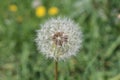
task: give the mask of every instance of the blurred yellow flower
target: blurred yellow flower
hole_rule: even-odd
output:
[[[50,15],[54,15],[58,14],[59,11],[57,7],[51,7],[48,11],[49,16]]]
[[[22,16],[18,16],[17,18],[17,22],[20,23],[22,23],[23,19],[23,17]]]
[[[46,8],[44,6],[40,6],[36,8],[36,12],[35,13],[37,17],[44,17],[46,14]]]
[[[12,12],[16,12],[18,8],[17,7],[15,4],[13,4],[9,6],[9,10]]]

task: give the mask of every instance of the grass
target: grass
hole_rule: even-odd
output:
[[[74,21],[80,25],[84,35],[83,38],[83,46],[79,53],[78,53],[76,57],[72,57],[71,59],[59,63],[59,80],[119,80],[120,78],[120,18],[118,18],[118,14],[120,14],[120,0],[63,0],[43,0],[42,3],[46,8],[48,10],[50,7],[55,6],[59,9],[59,13],[57,15],[53,16],[46,14],[47,15],[39,19],[35,14],[35,9],[31,7],[32,0],[1,0],[0,3],[0,80],[53,80],[54,78],[54,64],[52,60],[48,60],[36,50],[36,46],[34,40],[36,36],[36,30],[39,29],[39,24],[43,23],[48,19],[51,17],[55,17],[60,15],[63,16],[69,17],[74,20]],[[10,5],[15,3],[18,8],[17,12],[13,12],[9,11],[9,5]]]

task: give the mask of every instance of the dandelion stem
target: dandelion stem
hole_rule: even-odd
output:
[[[58,61],[55,61],[55,80],[58,80]]]

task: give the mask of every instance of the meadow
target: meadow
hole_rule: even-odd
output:
[[[54,80],[54,63],[52,59],[47,59],[39,52],[38,51],[34,39],[35,41],[36,35],[36,30],[40,29],[40,24],[42,24],[47,20],[52,17],[62,16],[64,17],[68,17],[75,21],[75,22],[79,24],[83,33],[83,38],[82,47],[79,52],[76,56],[64,61],[60,61],[59,64],[59,80],[120,80],[120,0],[0,0],[0,80]]]

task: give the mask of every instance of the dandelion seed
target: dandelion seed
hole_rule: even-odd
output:
[[[50,15],[54,15],[58,14],[59,11],[57,7],[51,7],[48,11],[49,16]]]
[[[39,51],[43,53],[46,57],[51,58],[53,58],[55,60],[63,60],[70,57],[70,56],[75,55],[76,55],[76,54],[79,50],[79,49],[81,46],[82,39],[82,35],[81,30],[80,30],[78,25],[76,24],[71,20],[67,18],[63,18],[59,17],[57,18],[53,18],[47,21],[45,24],[41,25],[41,29],[37,31],[37,38],[35,40]]]

